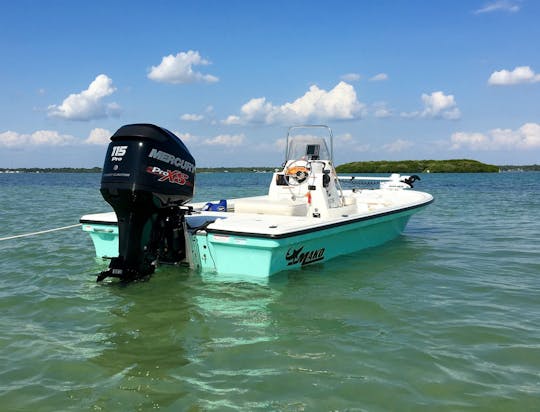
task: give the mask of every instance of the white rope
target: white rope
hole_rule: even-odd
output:
[[[70,225],[68,226],[51,229],[47,230],[30,233],[12,236],[0,238],[0,241],[8,240],[18,238],[27,237],[57,231],[64,230],[76,227],[81,226],[80,222],[79,224]]]

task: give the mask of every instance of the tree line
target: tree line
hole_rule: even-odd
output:
[[[368,161],[347,163],[339,166],[336,169],[338,173],[487,173],[499,172],[499,166],[487,164],[475,160],[465,159],[453,159],[449,160],[414,160],[392,161]]]

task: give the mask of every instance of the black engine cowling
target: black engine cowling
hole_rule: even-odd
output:
[[[98,281],[110,276],[118,277],[124,280],[136,279],[153,273],[157,260],[172,263],[179,262],[185,258],[185,241],[183,231],[184,216],[188,209],[180,207],[193,198],[195,179],[195,161],[189,151],[179,138],[166,129],[150,124],[133,124],[121,127],[111,138],[104,163],[100,190],[104,198],[113,208],[118,218],[119,238],[119,256],[112,259],[108,270],[99,274]]]

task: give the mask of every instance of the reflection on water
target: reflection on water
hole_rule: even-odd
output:
[[[205,279],[185,268],[163,266],[149,281],[130,284],[111,282],[102,285],[103,293],[109,293],[116,298],[114,307],[110,307],[109,323],[100,330],[100,334],[108,337],[103,341],[104,350],[90,361],[103,368],[103,375],[116,377],[113,385],[129,396],[129,405],[140,407],[165,407],[174,405],[198,404],[199,400],[192,395],[204,388],[215,392],[217,397],[222,390],[214,379],[215,375],[260,374],[255,370],[200,370],[201,364],[230,350],[239,351],[243,347],[277,339],[271,329],[272,323],[268,307],[281,293],[265,284],[243,282],[239,280],[218,281],[210,275]],[[111,399],[108,392],[94,400],[94,406],[106,408],[117,406],[118,399]],[[186,374],[186,370],[194,370],[194,374]]]

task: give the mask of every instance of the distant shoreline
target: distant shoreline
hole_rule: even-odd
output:
[[[339,173],[391,173],[395,172],[402,173],[482,173],[505,172],[519,172],[540,171],[540,165],[535,164],[531,165],[491,165],[467,159],[453,159],[451,160],[428,160],[382,161],[352,162],[337,166],[336,169]],[[102,167],[82,168],[61,167],[63,168],[0,168],[0,174],[41,173],[102,173]],[[200,173],[269,173],[273,172],[277,169],[273,167],[201,167],[196,170]]]
[[[336,167],[337,173],[488,173],[509,172],[540,171],[540,165],[524,165],[520,166],[508,165],[492,165],[469,159],[450,159],[448,160],[414,160],[392,161],[377,161],[353,162],[340,165]]]

